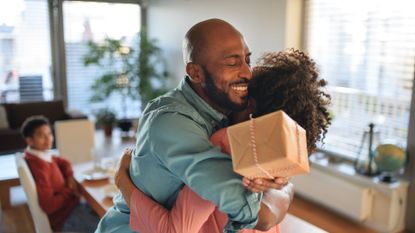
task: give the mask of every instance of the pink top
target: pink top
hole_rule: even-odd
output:
[[[203,199],[186,186],[180,192],[174,205],[170,211],[166,209],[161,205],[153,200],[137,189],[134,189],[130,201],[130,228],[141,233],[193,233],[197,232],[202,233],[222,233],[228,219],[227,215],[219,211],[215,205],[211,202]],[[230,154],[230,148],[225,128],[216,132],[211,138],[212,144],[216,145],[221,147],[224,153]],[[258,233],[263,231],[248,229],[242,229],[240,233]],[[280,233],[278,225],[270,229],[267,233]]]

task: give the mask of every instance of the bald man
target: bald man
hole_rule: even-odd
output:
[[[248,83],[252,78],[250,66],[250,52],[242,35],[230,23],[217,19],[210,19],[197,24],[188,31],[183,42],[183,54],[187,74],[176,89],[150,102],[143,113],[138,131],[136,148],[133,153],[130,169],[130,176],[135,186],[169,210],[175,202],[179,191],[186,185],[203,198],[216,204],[220,210],[228,215],[229,219],[224,232],[236,232],[243,228],[268,229],[277,223],[270,206],[262,202],[262,194],[249,192],[242,184],[240,176],[233,172],[231,159],[211,144],[209,138],[217,130],[228,126],[232,112],[244,110],[248,104]],[[96,232],[131,232],[128,226],[130,219],[129,210],[120,193],[114,199],[114,206],[106,214],[101,221]]]

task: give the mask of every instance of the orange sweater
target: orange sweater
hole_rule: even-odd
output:
[[[60,231],[66,219],[71,213],[73,209],[79,204],[79,198],[74,195],[73,191],[66,186],[66,181],[69,177],[73,177],[73,172],[70,163],[66,160],[60,157],[54,156],[52,158],[52,162],[50,163],[38,157],[27,152],[25,152],[25,158],[27,162],[35,181],[40,207],[45,211],[48,216],[51,226],[54,231]]]

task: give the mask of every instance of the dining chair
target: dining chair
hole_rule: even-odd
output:
[[[38,197],[35,182],[30,170],[24,158],[23,154],[17,153],[15,157],[16,164],[20,180],[21,185],[22,185],[27,198],[28,205],[29,207],[35,228],[35,233],[51,233],[53,232],[51,228],[50,223],[46,214],[41,208],[38,201]]]
[[[81,120],[60,121],[56,121],[54,126],[55,130],[56,145],[60,155],[71,162],[73,165],[85,162],[92,161],[92,150],[95,146],[95,128],[94,124],[90,121],[86,119],[79,119]]]

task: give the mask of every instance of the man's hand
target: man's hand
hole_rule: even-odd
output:
[[[74,178],[75,177],[71,177],[67,178],[67,187],[72,190],[75,195],[79,197],[80,196],[79,187],[78,189],[78,184]]]
[[[132,150],[133,149],[130,148],[126,149],[118,162],[114,178],[115,178],[115,184],[118,186],[122,183],[125,176],[126,174],[128,177],[129,168],[131,160],[131,156]]]
[[[115,177],[115,184],[120,190],[128,206],[130,206],[130,200],[132,192],[134,188],[134,186],[129,176],[129,165],[130,167],[132,149],[126,149],[120,159],[116,170]]]
[[[243,180],[243,184],[246,188],[252,192],[262,192],[266,191],[270,189],[281,189],[287,184],[289,179],[284,177],[278,177],[274,179],[260,178],[250,179],[244,176]]]

